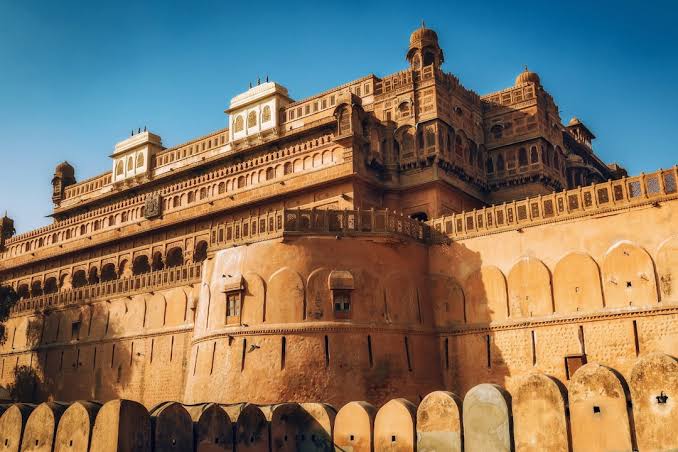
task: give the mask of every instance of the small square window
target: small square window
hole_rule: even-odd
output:
[[[333,291],[333,301],[334,307],[335,317],[340,318],[347,318],[350,316],[351,306],[351,290],[341,290],[337,289]]]
[[[239,321],[241,302],[241,292],[228,292],[226,295],[226,323],[229,324],[238,323]]]

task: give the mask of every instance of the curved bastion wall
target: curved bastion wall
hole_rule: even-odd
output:
[[[308,401],[321,400],[331,403],[344,403],[350,400],[362,399],[380,403],[397,394],[415,399],[441,385],[437,345],[432,330],[433,321],[426,282],[428,251],[424,245],[387,237],[371,240],[365,238],[349,239],[330,237],[304,237],[264,242],[218,251],[205,262],[196,311],[184,400],[189,403],[212,399],[223,403],[246,399],[256,403],[276,403],[282,400]],[[241,304],[237,313],[229,303],[234,297]],[[346,302],[351,303],[348,311],[340,310]]]

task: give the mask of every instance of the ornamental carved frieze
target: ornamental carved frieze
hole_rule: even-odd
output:
[[[162,198],[160,193],[152,193],[147,196],[145,200],[144,217],[147,219],[159,218],[162,214]]]

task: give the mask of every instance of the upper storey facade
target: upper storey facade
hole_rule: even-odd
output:
[[[593,134],[577,118],[564,126],[554,100],[543,87],[537,74],[526,70],[519,75],[514,86],[482,97],[461,85],[458,79],[440,69],[445,57],[434,31],[423,27],[412,32],[406,57],[409,66],[403,71],[381,78],[370,75],[296,102],[282,85],[267,80],[234,97],[227,108],[228,127],[175,147],[165,148],[159,135],[140,130],[115,146],[111,154],[112,171],[77,183],[73,166],[65,162],[57,166],[53,179],[54,223],[18,236],[3,231],[0,279],[14,279],[1,273],[22,268],[25,274],[38,261],[54,262],[64,256],[200,219],[211,229],[222,223],[286,208],[389,208],[419,219],[435,218],[490,204],[538,195],[622,176],[623,168],[606,166],[592,150]]]

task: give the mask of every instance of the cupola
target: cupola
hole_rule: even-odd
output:
[[[420,70],[424,67],[431,65],[438,67],[444,62],[444,55],[442,50],[439,46],[437,33],[433,30],[426,27],[423,21],[421,27],[412,32],[409,43],[409,48],[406,57],[413,70]]]
[[[57,165],[55,169],[54,175],[51,183],[53,188],[52,199],[53,203],[58,205],[63,198],[65,188],[76,183],[74,167],[65,161]]]
[[[517,76],[515,82],[515,86],[521,85],[525,83],[532,83],[539,86],[541,85],[539,75],[536,73],[528,70],[526,65],[524,71]]]

